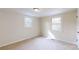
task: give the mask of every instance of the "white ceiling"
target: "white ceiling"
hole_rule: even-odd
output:
[[[40,11],[38,12],[36,12],[32,9],[34,8],[6,8],[8,9],[4,8],[2,9],[0,9],[1,10],[12,12],[14,12],[14,11],[22,14],[25,15],[37,17],[49,16],[54,15],[61,13],[63,13],[71,10],[75,10],[75,8],[40,8]]]

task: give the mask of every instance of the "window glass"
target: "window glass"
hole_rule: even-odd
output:
[[[32,27],[32,19],[30,18],[25,18],[24,21],[24,26],[27,27]]]
[[[61,30],[61,17],[54,17],[56,18],[52,18],[52,30],[59,31]]]

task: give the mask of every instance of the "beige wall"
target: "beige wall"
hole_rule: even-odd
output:
[[[40,27],[39,19],[37,18],[29,17],[33,20],[33,24],[31,28],[24,27],[24,18],[29,16],[24,16],[20,14],[16,13],[12,12],[14,13],[10,12],[6,12],[0,11],[0,46],[6,45],[11,43],[19,41],[30,38],[40,35],[40,29],[39,25]]]
[[[48,36],[48,31],[51,31],[51,17],[42,17],[44,18],[40,18],[41,22],[41,34],[44,36]]]
[[[50,32],[55,36],[57,40],[60,40],[65,41],[71,43],[75,43],[76,37],[76,10],[68,12],[58,15],[52,16],[48,17],[50,16],[41,18],[42,24],[42,29],[41,29],[44,36],[48,36],[49,35],[49,31]],[[61,31],[53,31],[52,28],[52,24],[51,26],[52,22],[52,17],[61,17]]]

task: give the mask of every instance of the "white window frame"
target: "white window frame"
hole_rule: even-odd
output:
[[[57,31],[61,31],[61,17],[52,17],[52,30]]]
[[[32,26],[32,21],[33,23],[32,18],[28,17],[25,17],[24,20],[24,27],[31,28]]]

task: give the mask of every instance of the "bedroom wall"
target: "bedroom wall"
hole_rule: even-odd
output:
[[[7,11],[9,12],[1,11],[0,12],[0,46],[2,46],[13,43],[14,42],[20,41],[26,39],[32,38],[33,37],[41,35],[40,34],[40,28],[39,25],[40,27],[39,19],[37,18],[26,16],[23,15],[15,12],[11,12]],[[25,18],[29,17],[32,21],[32,27],[29,28],[24,26],[24,18],[27,17]]]
[[[61,41],[69,42],[69,43],[74,43],[75,44],[75,41],[76,41],[76,10],[73,10],[73,11],[69,11],[70,12],[63,13],[58,15],[54,15],[54,16],[47,16],[47,17],[42,17],[41,20],[42,21],[42,29],[41,30],[42,30],[42,34],[43,34],[43,36],[50,36],[51,33],[54,40],[54,37],[56,38],[56,40],[61,40]],[[54,30],[52,30],[52,18],[54,18],[54,17],[61,17],[61,31],[54,31]],[[54,36],[54,37],[53,36]]]

